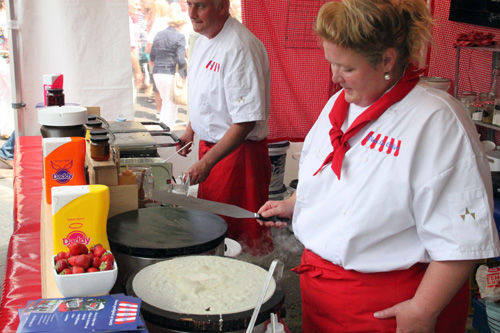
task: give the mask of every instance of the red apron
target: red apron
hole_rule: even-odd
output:
[[[428,264],[417,264],[406,270],[376,273],[361,273],[350,270],[346,270],[323,259],[305,248],[300,266],[292,270],[300,274],[302,304],[303,331],[308,333],[321,332],[396,332],[396,318],[378,319],[373,316],[376,311],[383,310],[413,297],[427,268]],[[469,301],[468,283],[466,283],[439,316],[437,321],[435,333],[464,332],[468,313]]]
[[[252,141],[246,140],[236,149],[215,165],[207,179],[199,185],[198,194],[199,198],[235,205],[246,209],[255,212],[268,200],[268,194],[271,175],[271,165],[266,140],[258,141]],[[273,251],[273,243],[271,229],[267,227],[261,227],[253,218],[241,219],[222,216],[228,224],[228,237],[234,239],[240,243],[244,251],[254,256],[267,254]],[[200,141],[199,154],[200,159],[216,144]]]

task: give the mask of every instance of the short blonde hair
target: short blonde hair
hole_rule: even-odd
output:
[[[168,20],[169,26],[173,27],[177,27],[182,25],[186,23],[186,21],[184,17],[178,12],[177,11],[173,11],[168,18]]]
[[[393,48],[398,52],[400,65],[404,66],[410,62],[417,64],[422,57],[424,49],[432,39],[431,29],[433,22],[430,12],[424,0],[344,0],[340,2],[328,2],[322,6],[316,19],[315,28],[316,32],[323,40],[354,51],[365,57],[370,64],[375,65],[381,62],[384,53],[388,48]]]

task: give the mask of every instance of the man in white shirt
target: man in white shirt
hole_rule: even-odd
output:
[[[193,140],[195,132],[200,140],[200,160],[187,170],[192,184],[199,184],[198,197],[233,204],[255,212],[267,200],[271,169],[266,138],[269,133],[268,123],[270,104],[270,72],[267,53],[263,45],[247,28],[229,15],[229,0],[188,0],[189,12],[194,31],[200,34],[195,46],[188,70],[190,123],[181,138],[181,147]],[[225,218],[228,223],[228,237],[233,238],[241,243],[245,251],[253,255],[267,254],[273,250],[271,230],[257,224],[253,218],[248,220]],[[179,153],[184,155],[188,153],[184,150]]]

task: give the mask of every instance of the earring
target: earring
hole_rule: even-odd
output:
[[[390,74],[388,73],[387,72],[384,76],[385,81],[386,80],[390,80],[391,78]]]

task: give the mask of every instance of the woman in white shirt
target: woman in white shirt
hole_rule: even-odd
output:
[[[447,93],[418,82],[421,72],[417,67],[421,51],[431,38],[430,27],[433,20],[424,0],[344,0],[323,5],[317,17],[316,32],[322,38],[326,61],[331,63],[332,80],[343,88],[330,99],[306,138],[301,156],[298,187],[293,197],[282,202],[268,202],[258,211],[265,217],[276,215],[293,218],[294,234],[305,246],[301,265],[294,270],[301,275],[304,332],[464,332],[468,308],[468,278],[478,259],[500,255],[498,235],[492,216],[493,199],[489,167],[473,123],[459,102]],[[258,222],[270,226],[283,227],[284,223]]]

